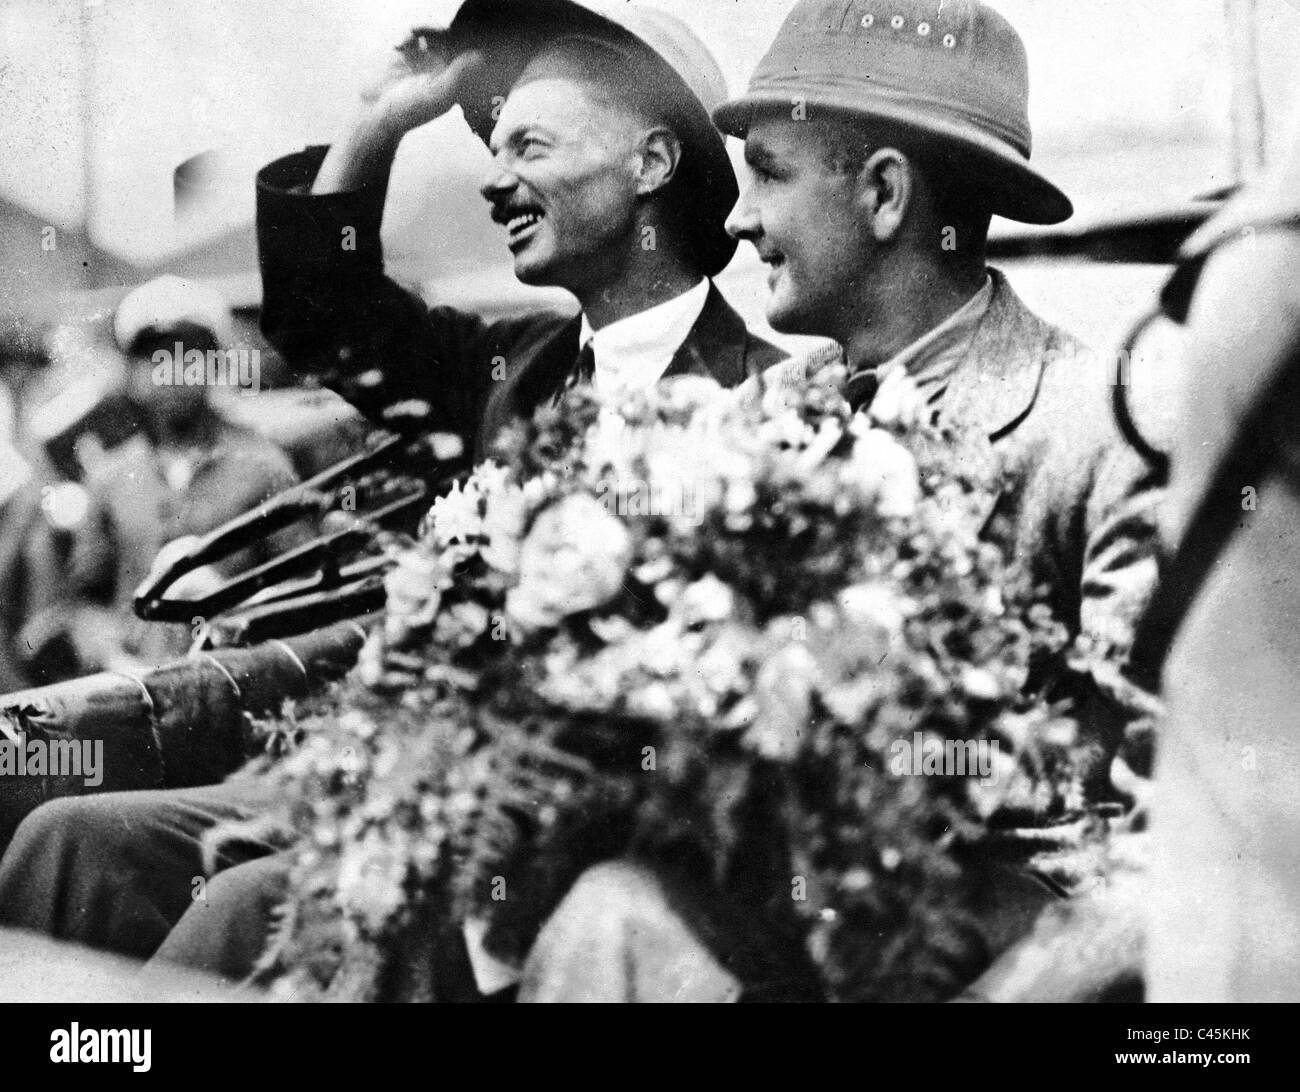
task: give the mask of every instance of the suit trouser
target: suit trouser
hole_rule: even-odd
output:
[[[142,959],[152,955],[195,900],[206,895],[209,883],[203,866],[202,837],[218,823],[251,819],[264,812],[270,801],[267,788],[237,782],[180,790],[142,791],[62,798],[43,804],[23,820],[0,864],[0,925],[21,928]],[[218,871],[271,852],[274,847],[255,838],[226,846],[215,862]]]
[[[282,852],[235,865],[215,875],[207,885],[205,898],[193,900],[150,962],[150,971],[162,969],[165,963],[201,970],[236,983],[247,979],[261,957],[273,923],[274,912],[289,891],[292,853]],[[479,990],[461,929],[451,922],[435,938],[436,987],[440,1001],[473,1002],[505,1000],[513,996],[513,989],[486,995]]]
[[[205,971],[237,982],[248,977],[261,955],[270,932],[275,909],[288,892],[291,857],[289,853],[278,853],[237,865],[217,874],[207,883],[204,897],[193,900],[157,951],[152,964],[171,963]]]

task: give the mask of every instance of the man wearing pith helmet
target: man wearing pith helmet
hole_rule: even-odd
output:
[[[744,140],[750,179],[728,221],[729,231],[752,244],[769,270],[768,319],[777,330],[830,336],[842,346],[850,373],[846,394],[856,405],[869,402],[881,378],[900,369],[912,378],[938,417],[989,439],[1012,477],[1002,503],[1014,517],[1018,549],[1045,585],[1061,622],[1106,649],[1123,650],[1154,577],[1154,482],[1144,462],[1120,440],[1110,410],[1111,384],[1118,374],[1069,335],[1031,313],[1000,272],[986,266],[985,248],[992,215],[1035,224],[1054,224],[1072,215],[1070,200],[1032,165],[1026,48],[1011,24],[976,0],[803,0],[792,10],[742,96],[714,111],[720,128]]]
[[[730,387],[774,364],[783,354],[753,335],[711,282],[737,249],[723,222],[739,191],[724,141],[708,114],[727,94],[721,72],[707,48],[678,20],[618,3],[608,17],[570,0],[466,0],[447,31],[418,32],[376,79],[333,145],[288,156],[265,167],[258,179],[258,234],[263,287],[262,327],[292,366],[334,375],[343,393],[374,417],[394,403],[424,403],[427,426],[462,435],[467,452],[481,457],[502,426],[561,396],[575,381],[615,390],[649,386],[665,376],[702,373]],[[267,916],[287,870],[265,844],[240,845],[239,858],[221,860],[200,904],[190,899],[192,878],[203,874],[202,837],[219,822],[256,817],[267,802],[229,784],[197,789],[73,798],[51,802],[27,817],[0,867],[0,922],[132,955],[163,957],[239,978],[251,968],[266,937]],[[418,300],[386,277],[379,233],[393,157],[404,134],[456,106],[493,153],[480,185],[485,209],[500,226],[520,281],[568,289],[582,309],[572,318],[548,312],[497,322]],[[475,975],[464,986],[467,996],[489,991],[494,980]]]
[[[732,234],[751,243],[769,269],[768,320],[780,332],[828,336],[840,344],[850,373],[845,393],[856,407],[869,404],[885,376],[909,375],[934,415],[981,445],[991,443],[1008,475],[998,503],[1013,521],[1016,550],[1044,586],[1060,622],[1101,656],[1123,657],[1156,575],[1154,508],[1161,484],[1111,424],[1109,370],[1074,338],[1033,315],[984,256],[992,215],[1040,225],[1063,221],[1073,213],[1068,197],[1031,165],[1026,51],[1014,27],[983,3],[960,0],[801,0],[790,12],[744,94],[713,113],[721,130],[744,140],[750,179],[727,222]],[[699,907],[711,902],[724,914],[718,892],[683,900],[639,866],[616,862],[587,872],[544,928],[525,969],[522,1000],[592,1000],[658,996],[698,1000],[798,996],[803,984],[749,968],[717,943],[726,930],[699,923]],[[1127,720],[1124,708],[1088,678],[1077,683],[1086,712],[1080,727],[1095,759],[1089,789],[1107,793],[1109,766]],[[1008,925],[1033,906],[1032,878],[1009,873],[987,915],[983,953],[993,957],[1016,932]],[[679,907],[697,908],[691,921]]]

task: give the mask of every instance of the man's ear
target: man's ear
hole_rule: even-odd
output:
[[[682,154],[681,142],[673,130],[663,127],[659,127],[647,132],[642,138],[640,148],[640,168],[637,186],[637,196],[647,197],[666,187],[672,180],[678,169]]]
[[[878,242],[888,242],[897,238],[915,198],[916,182],[913,165],[904,153],[893,147],[884,147],[876,151],[867,159],[858,176],[858,200],[869,214],[872,232]]]

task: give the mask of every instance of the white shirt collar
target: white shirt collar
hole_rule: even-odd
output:
[[[703,311],[709,292],[709,282],[706,277],[688,291],[646,310],[611,323],[597,331],[592,329],[584,312],[581,319],[580,346],[592,345],[595,363],[593,385],[600,392],[640,389],[651,386],[661,378]]]

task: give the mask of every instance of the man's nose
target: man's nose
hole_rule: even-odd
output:
[[[757,212],[750,200],[750,192],[748,188],[743,190],[725,222],[725,229],[732,237],[752,242],[761,232],[761,222]]]
[[[487,171],[480,186],[480,192],[487,201],[494,201],[515,189],[518,185],[518,178],[514,173],[504,167],[498,160],[494,158]]]

